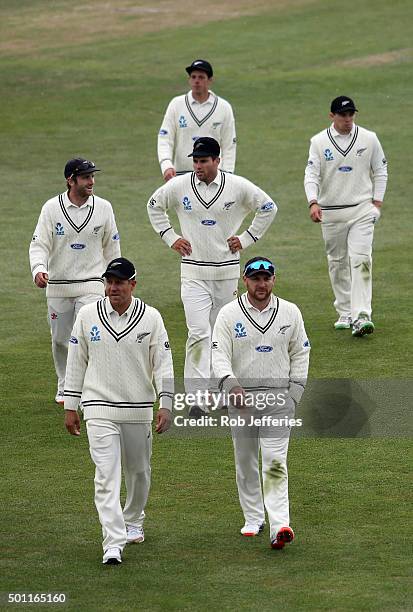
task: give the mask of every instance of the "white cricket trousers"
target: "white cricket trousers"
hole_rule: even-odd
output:
[[[64,389],[67,358],[69,341],[75,320],[80,309],[83,305],[98,301],[104,297],[100,294],[90,294],[73,298],[47,298],[48,318],[51,331],[52,351],[56,374],[58,379],[58,391],[63,393]]]
[[[380,211],[371,203],[365,203],[353,208],[334,211],[323,210],[322,234],[325,242],[330,280],[335,297],[334,306],[339,315],[351,315],[353,321],[357,319],[360,313],[365,312],[371,318],[372,284],[372,247],[375,222],[380,218]]]
[[[235,299],[237,295],[238,279],[207,281],[187,279],[181,279],[181,297],[184,308],[188,333],[186,345],[186,353],[184,370],[185,388],[187,392],[195,392],[200,386],[200,379],[207,381],[213,376],[211,366],[211,342],[212,332],[218,313],[222,306]]]
[[[276,534],[281,527],[289,526],[290,517],[289,512],[287,457],[290,431],[288,427],[253,426],[231,426],[231,432],[233,441],[236,471],[236,480],[240,504],[244,515],[245,523],[257,525],[264,523],[266,509],[270,526],[270,534]],[[228,411],[230,417],[235,418],[245,415],[245,411],[230,407]],[[262,487],[260,477],[259,460],[260,450],[262,467]],[[245,418],[248,423],[249,414]]]
[[[102,527],[103,539],[103,550],[113,547],[119,547],[122,551],[126,543],[126,525],[142,526],[145,515],[144,510],[148,497],[151,478],[152,429],[150,423],[128,423],[114,422],[102,419],[88,419],[86,423],[90,452],[93,461],[96,467],[94,480],[95,488],[95,503]],[[127,495],[124,507],[122,512],[120,497],[122,470],[124,474]]]

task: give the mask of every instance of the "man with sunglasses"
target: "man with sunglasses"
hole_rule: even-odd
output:
[[[258,242],[274,219],[277,207],[273,200],[261,189],[243,177],[219,171],[220,155],[220,145],[214,138],[204,137],[195,141],[192,153],[194,172],[177,177],[160,187],[148,201],[148,213],[152,226],[166,244],[181,255],[181,296],[184,307],[188,333],[184,374],[186,391],[191,393],[207,390],[211,372],[211,332],[219,309],[236,296],[240,269],[240,250]],[[168,217],[169,210],[175,210],[180,223],[182,236],[175,232]],[[238,231],[245,218],[252,212],[254,216],[250,227],[238,235]],[[191,416],[203,416],[199,409],[193,408]]]
[[[51,329],[52,351],[58,383],[55,400],[59,405],[64,403],[65,374],[69,340],[74,321],[81,306],[96,301],[105,295],[102,275],[108,262],[120,255],[119,235],[110,202],[93,194],[96,172],[100,171],[93,162],[82,158],[74,158],[67,162],[64,169],[67,191],[48,200],[43,206],[29,249],[30,266],[35,286],[46,290],[49,323]]]
[[[372,278],[372,247],[374,227],[380,216],[387,183],[387,162],[376,134],[355,124],[354,117],[357,111],[354,101],[347,96],[339,96],[332,101],[330,116],[333,122],[331,126],[314,136],[311,141],[304,183],[311,219],[314,223],[320,223],[326,249],[330,279],[335,297],[334,306],[339,316],[333,327],[338,330],[352,328],[352,336],[363,336],[374,332],[374,325],[371,320]]]
[[[279,550],[294,539],[294,533],[290,526],[288,488],[287,456],[290,430],[296,423],[294,417],[296,404],[300,401],[307,380],[310,346],[300,311],[296,305],[281,298],[272,293],[275,282],[275,265],[266,257],[255,257],[245,264],[243,276],[246,292],[220,310],[213,332],[212,359],[215,376],[219,379],[219,387],[229,401],[228,413],[233,441],[236,467],[236,481],[245,523],[241,530],[243,536],[257,536],[263,531],[265,524],[265,509],[269,518],[271,547]],[[262,488],[259,470],[259,454],[260,450],[262,463]]]

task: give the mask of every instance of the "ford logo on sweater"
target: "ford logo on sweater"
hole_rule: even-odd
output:
[[[202,220],[201,223],[202,225],[211,226],[215,225],[217,221],[209,219],[204,219],[206,220]]]
[[[272,346],[264,345],[259,345],[261,346],[257,346],[256,349],[257,352],[267,353],[272,351],[273,349],[273,347]]]
[[[84,244],[78,243],[74,243],[70,245],[72,249],[77,250],[81,250],[86,248],[86,245]]]
[[[350,172],[352,171],[352,167],[348,166],[341,166],[337,169],[341,172]]]

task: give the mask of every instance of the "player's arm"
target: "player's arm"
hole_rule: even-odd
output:
[[[371,171],[373,187],[373,203],[377,208],[381,208],[384,200],[388,177],[388,170],[386,157],[377,136],[374,136],[374,143],[371,164]]]
[[[290,359],[289,394],[297,404],[299,402],[304,391],[307,380],[309,366],[310,344],[306,333],[302,316],[297,307],[293,332],[289,344],[288,351]]]
[[[166,181],[172,178],[177,174],[173,164],[173,160],[176,134],[176,126],[174,106],[174,100],[172,100],[167,109],[158,134],[157,149],[159,162],[162,174]]]
[[[78,412],[77,412],[82,393],[83,385],[88,363],[88,343],[83,329],[82,314],[80,309],[74,325],[69,343],[65,382],[64,399],[65,421],[65,427],[71,435],[80,435],[80,420]]]
[[[246,179],[239,178],[242,184],[244,204],[248,210],[255,212],[253,220],[248,229],[238,236],[233,236],[228,239],[230,250],[234,253],[240,249],[244,249],[258,241],[265,233],[275,218],[278,208],[276,203],[271,197],[258,187]]]
[[[221,159],[220,168],[224,171],[233,173],[235,168],[236,156],[236,136],[235,121],[232,108],[228,103],[227,110],[221,131]]]
[[[320,182],[320,173],[321,169],[320,158],[316,147],[311,140],[308,159],[305,171],[304,183],[304,187],[308,203],[310,218],[315,222],[321,222],[322,218],[322,213],[321,208],[318,203],[319,188]]]
[[[171,424],[174,390],[174,376],[172,355],[168,335],[161,316],[157,311],[156,316],[154,333],[151,336],[149,351],[155,385],[158,394],[159,402],[159,408],[156,420],[156,429],[157,433],[162,433],[168,430]]]
[[[189,255],[192,250],[190,242],[176,233],[172,226],[167,212],[169,208],[173,208],[176,205],[177,199],[171,186],[171,182],[161,187],[152,195],[147,204],[147,208],[149,219],[153,228],[160,236],[168,246],[174,249],[182,255]]]
[[[107,218],[104,229],[103,240],[102,239],[103,257],[106,265],[112,260],[121,256],[120,239],[112,207],[110,203],[108,202],[109,209]]]
[[[30,266],[34,283],[40,288],[45,288],[48,281],[48,263],[49,257],[52,247],[54,229],[51,220],[46,203],[43,207],[36,226],[29,249],[29,256]]]
[[[221,310],[218,315],[213,331],[212,338],[212,365],[214,374],[218,381],[218,385],[221,392],[226,394],[227,397],[231,396],[232,403],[237,407],[243,407],[243,399],[245,392],[234,374],[232,366],[233,350],[231,327],[230,323],[226,320],[225,315]]]

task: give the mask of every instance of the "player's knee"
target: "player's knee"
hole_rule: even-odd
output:
[[[351,268],[355,269],[362,268],[369,271],[371,270],[372,260],[370,254],[352,254],[350,257]]]

